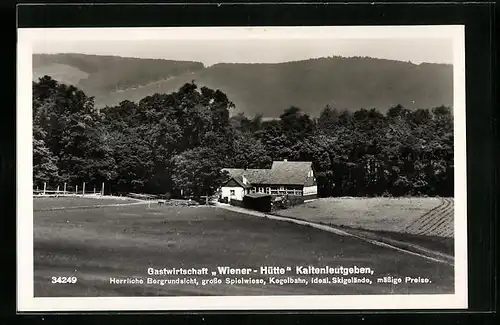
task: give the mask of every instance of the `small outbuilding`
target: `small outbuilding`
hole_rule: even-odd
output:
[[[243,205],[245,208],[254,210],[262,212],[271,212],[272,203],[272,197],[270,194],[260,193],[252,193],[245,195],[243,199]]]

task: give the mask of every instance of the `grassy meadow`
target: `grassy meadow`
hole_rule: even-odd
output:
[[[223,295],[283,295],[312,294],[323,295],[413,293],[453,293],[454,277],[453,266],[434,262],[387,248],[376,246],[358,239],[336,235],[308,227],[250,216],[210,206],[193,207],[145,205],[111,206],[92,209],[41,210],[41,206],[66,207],[73,199],[60,198],[50,201],[34,200],[34,287],[35,297],[48,296],[178,296]],[[216,285],[199,286],[174,284],[158,285],[110,284],[110,277],[120,278],[133,277],[147,278],[147,268],[176,268],[207,267],[212,270],[219,266],[243,267],[278,266],[300,266],[298,265],[360,267],[371,267],[374,271],[374,277],[429,277],[433,283],[423,284],[404,284],[376,283],[375,279],[373,284],[318,284]],[[79,280],[74,284],[52,284],[51,277],[74,276]],[[94,200],[95,204],[102,204],[101,200]]]

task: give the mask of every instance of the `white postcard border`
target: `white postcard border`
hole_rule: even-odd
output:
[[[465,104],[465,41],[463,25],[442,25],[438,26],[389,26],[253,27],[137,28],[78,28],[56,29],[18,29],[17,96],[17,291],[17,308],[19,312],[60,311],[119,311],[132,310],[136,311],[203,310],[331,310],[466,309],[468,305],[467,274],[467,216]],[[330,39],[453,38],[454,109],[455,209],[455,293],[447,295],[373,295],[303,296],[226,296],[204,297],[106,297],[76,298],[72,297],[44,298],[34,297],[32,166],[32,63],[32,47],[33,42],[68,41],[183,39],[242,39],[243,37],[276,39],[319,38]]]

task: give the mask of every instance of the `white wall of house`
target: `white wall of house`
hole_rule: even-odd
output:
[[[241,187],[222,187],[221,190],[222,198],[228,197],[228,201],[232,199],[242,201],[245,194],[244,191],[245,190]]]
[[[317,186],[318,185],[313,185],[315,186],[311,186],[305,187],[303,189],[303,195],[306,196],[310,195],[314,195],[318,193]]]

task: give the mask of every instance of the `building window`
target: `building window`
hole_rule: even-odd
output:
[[[230,194],[231,196],[235,196],[235,190],[230,190]]]

